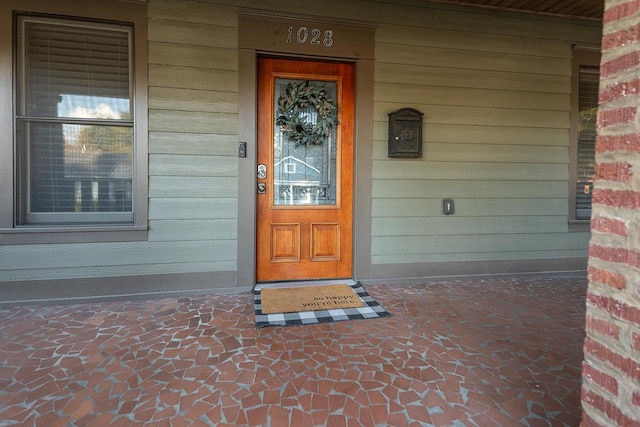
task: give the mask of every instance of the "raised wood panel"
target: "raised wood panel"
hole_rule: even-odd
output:
[[[568,169],[566,164],[520,164],[498,163],[472,163],[440,162],[406,161],[394,159],[395,160],[374,160],[373,169],[373,179],[442,180],[486,180],[509,181],[568,181]]]
[[[149,45],[149,64],[212,69],[238,71],[238,51],[235,49],[200,46],[181,45],[170,43],[151,42]]]
[[[288,224],[280,223],[272,223],[270,226],[270,261],[275,263],[282,262],[300,262],[300,244],[301,232],[299,223],[292,223]]]
[[[423,141],[429,143],[435,142],[448,143],[515,145],[550,146],[563,146],[568,147],[569,143],[568,137],[569,129],[558,129],[531,127],[518,127],[448,124],[428,123],[424,128]],[[388,135],[388,122],[379,121],[374,123],[374,141],[387,141]]]
[[[542,92],[522,92],[502,90],[425,86],[419,86],[411,84],[380,83],[376,85],[375,102],[398,104],[398,109],[407,104],[423,105],[477,107],[556,111],[570,111],[570,98],[565,94],[554,94]]]
[[[567,200],[562,198],[526,198],[526,194],[521,195],[510,199],[500,198],[478,199],[467,196],[455,199],[455,217],[511,216],[564,216],[565,223],[568,212]],[[372,201],[372,217],[377,218],[392,218],[396,221],[403,221],[407,217],[438,217],[443,215],[442,206],[442,199],[399,199],[379,198]]]
[[[559,93],[570,94],[570,77],[568,76],[516,73],[470,69],[458,69],[442,67],[428,67],[412,65],[392,64],[377,62],[375,74],[376,83],[401,83],[419,86],[437,86],[479,89],[495,89],[521,91]]]
[[[157,175],[164,176],[210,176],[214,177],[237,176],[238,172],[238,165],[234,158],[222,156],[187,155],[169,154],[153,154],[149,156],[149,175],[153,176]]]
[[[238,187],[237,178],[233,177],[189,177],[167,176],[149,176],[149,197],[154,198],[236,198],[238,194]]]
[[[175,88],[153,87],[149,87],[149,109],[192,111],[219,113],[237,113],[238,93],[227,92],[199,90]]]
[[[237,219],[231,219],[193,220],[180,220],[158,220],[150,221],[149,228],[149,241],[181,241],[204,240],[232,240],[237,238]]]
[[[402,26],[398,25],[378,25],[376,32],[376,42],[404,45],[426,46],[453,49],[463,49],[492,53],[521,54],[525,55],[570,58],[571,54],[570,44],[560,49],[561,44],[548,45],[549,49],[543,49],[541,42],[534,41],[530,38],[490,33],[479,33],[471,31],[458,31],[442,29]]]
[[[555,164],[569,164],[569,147],[546,147],[518,145],[445,144],[426,142],[423,147],[423,161],[466,162],[510,163]],[[388,141],[374,141],[373,159],[382,160],[388,159]]]
[[[195,133],[207,133],[237,135],[237,128],[238,122],[236,114],[220,113],[194,112],[157,110],[149,110],[149,127],[150,131],[183,132],[187,131]]]
[[[196,154],[209,155],[232,156],[237,155],[238,146],[237,145],[238,139],[236,135],[225,135],[206,133],[188,133],[188,128],[181,132],[149,132],[149,153],[154,154]]]
[[[199,198],[154,198],[149,200],[149,220],[173,219],[177,220],[227,218],[237,218],[237,197],[232,198],[213,198],[209,199]]]
[[[472,51],[465,48],[456,50],[424,46],[414,46],[380,43],[376,43],[377,63],[384,63],[414,65],[454,69],[472,69],[490,71],[517,73],[571,76],[571,58],[561,58],[515,54],[497,54],[489,55],[485,52]]]
[[[24,246],[11,246],[11,251],[5,250],[0,250],[0,271],[12,269],[47,268],[88,267],[140,265],[147,264],[204,262],[230,260],[235,260],[237,256],[237,242],[233,240],[219,240],[215,241],[167,242],[130,242],[87,244],[36,245]]]
[[[311,223],[310,248],[310,257],[311,261],[319,262],[326,261],[340,261],[340,223]]]
[[[585,259],[588,255],[586,249],[576,249],[574,250],[563,250],[517,251],[501,252],[467,253],[462,252],[451,254],[404,254],[400,256],[392,255],[376,255],[372,256],[372,265],[417,263],[420,264],[424,263],[481,261],[502,260],[525,260],[548,259],[580,258]],[[425,272],[426,276],[430,273]]]
[[[223,47],[236,49],[237,45],[237,31],[225,26],[208,25],[190,22],[183,22],[159,19],[150,19],[149,24],[148,35],[149,41],[181,44],[195,46]]]
[[[467,217],[455,215],[449,216],[442,215],[438,217],[421,217],[389,218],[373,218],[372,225],[372,236],[423,236],[428,239],[432,234],[445,235],[453,235],[504,234],[529,233],[559,233],[568,231],[567,216],[521,216]],[[456,211],[460,211],[460,207],[456,205]]]
[[[541,233],[537,234],[515,234],[505,235],[501,234],[477,235],[445,235],[419,236],[406,236],[372,237],[372,255],[396,255],[399,263],[404,255],[419,254],[482,254],[494,252],[545,251],[582,250],[586,252],[589,239],[589,233]]]
[[[187,89],[206,90],[237,92],[238,84],[238,72],[227,70],[203,69],[161,65],[149,65],[149,86],[183,88]]]
[[[387,199],[404,199],[408,198],[417,199],[442,198],[481,198],[485,199],[500,198],[564,198],[568,198],[568,187],[567,182],[562,180],[541,182],[533,181],[514,181],[508,180],[504,181],[460,180],[439,180],[435,182],[431,180],[403,180],[393,179],[383,180],[375,179],[373,183],[372,193],[374,199],[382,198]]]
[[[560,128],[569,129],[569,111],[548,111],[517,109],[486,108],[476,107],[442,106],[407,104],[403,106],[414,108],[423,112],[425,116],[424,122],[427,126],[431,123],[473,125],[528,127]],[[376,103],[374,107],[374,117],[387,119],[389,113],[398,109],[398,104]]]

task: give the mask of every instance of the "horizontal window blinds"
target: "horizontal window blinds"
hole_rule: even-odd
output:
[[[130,98],[129,32],[55,24],[47,22],[27,22],[24,27],[25,35],[25,81],[26,110],[23,115],[40,117],[70,117],[72,113],[81,114],[81,110],[77,108],[73,111],[58,107],[59,102],[63,102],[62,96],[73,97],[77,107],[88,107],[81,103],[89,103],[98,99],[104,99],[108,105],[118,100],[119,105],[125,105],[128,119],[129,106],[127,102],[121,102]]]
[[[19,109],[22,113],[18,118],[18,142],[21,146],[22,179],[28,195],[25,199],[26,223],[133,222],[133,122],[132,114],[130,45],[131,29],[121,25],[108,25],[42,18],[24,17],[21,22],[21,104]]]
[[[593,185],[593,178],[595,171],[595,155],[596,125],[598,102],[599,76],[599,68],[594,66],[580,66],[579,93],[578,97],[579,111],[577,158],[576,205],[576,219],[587,220],[591,218],[591,205]]]

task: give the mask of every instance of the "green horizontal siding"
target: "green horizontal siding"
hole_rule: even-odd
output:
[[[135,269],[144,264],[151,264],[205,262],[210,262],[217,259],[230,261],[235,259],[236,240],[217,240],[219,241],[151,242],[112,243],[47,245],[13,246],[0,248],[0,272],[9,269],[27,269],[88,267],[121,266],[123,271],[132,274],[136,274]]]
[[[588,240],[582,233],[546,233],[512,234],[507,235],[497,234],[454,235],[437,233],[428,238],[422,235],[406,236],[375,236],[372,243],[374,256],[391,255],[398,258],[411,257],[421,258],[421,262],[433,261],[432,255],[458,254],[458,259],[464,259],[462,254],[468,254],[468,258],[479,259],[494,259],[491,253],[514,253],[523,252],[532,253],[538,251],[542,255],[548,251],[579,251],[582,255],[586,255]]]
[[[373,183],[373,195],[374,201],[378,198],[404,199],[441,198],[452,197],[456,199],[463,198],[481,198],[485,199],[504,198],[509,198],[517,200],[527,198],[541,199],[554,198],[568,198],[568,186],[566,181],[547,181],[543,184],[537,181],[504,181],[458,180],[454,181],[446,180],[440,180],[436,183],[426,180],[402,180],[398,179],[384,180],[375,179]]]
[[[372,264],[386,264],[586,257],[589,233],[570,233],[568,223],[568,191],[571,66],[572,45],[578,43],[599,43],[601,29],[598,24],[552,18],[441,5],[416,5],[412,13],[425,18],[423,25],[407,15],[407,22],[387,20],[377,28],[374,109],[372,232]],[[403,107],[411,107],[423,112],[423,157],[418,159],[388,158],[388,113]],[[455,215],[445,216],[442,212],[443,198],[455,199]]]
[[[504,260],[585,257],[590,234],[567,232],[571,49],[574,44],[599,44],[601,28],[596,23],[470,8],[420,1],[328,0],[324,2],[291,2],[276,0],[149,0],[149,81],[149,241],[93,244],[0,246],[0,280],[28,280],[237,270],[238,171],[238,9],[361,20],[376,24],[373,121],[372,163],[372,211],[358,214],[372,217],[371,261],[374,265],[451,261]],[[419,159],[391,159],[387,157],[388,113],[404,106],[424,111],[423,157]],[[454,198],[456,215],[442,215],[442,198]]]
[[[460,198],[455,201],[455,218],[464,218],[481,219],[485,217],[524,216],[541,217],[550,217],[565,224],[564,217],[566,217],[568,208],[565,198],[528,198],[524,194],[522,198],[513,198],[509,199],[496,196],[483,199]],[[414,199],[402,198],[398,199],[384,198],[377,198],[373,200],[372,213],[376,220],[391,218],[395,221],[401,222],[407,218],[416,217],[422,219],[427,219],[431,217],[439,217],[445,220],[454,218],[442,218],[443,212],[443,204],[442,199],[423,198]]]
[[[496,163],[527,163],[550,164],[567,164],[569,157],[568,146],[548,146],[543,148],[534,145],[482,144],[434,143],[423,143],[423,158],[425,162],[460,162],[467,163],[471,162]],[[387,141],[375,141],[376,160],[386,160]]]
[[[213,177],[191,176],[151,176],[149,180],[149,195],[152,200],[164,198],[192,198],[207,199],[220,198],[229,199],[237,197],[238,190],[236,177]]]

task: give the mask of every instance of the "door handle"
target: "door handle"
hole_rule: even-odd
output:
[[[257,193],[260,194],[266,194],[266,183],[262,183],[262,182],[257,184]]]
[[[257,167],[257,178],[260,179],[265,179],[267,176],[267,169],[266,165],[262,164],[259,164]]]

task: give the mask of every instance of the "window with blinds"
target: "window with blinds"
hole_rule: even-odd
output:
[[[598,102],[599,76],[599,67],[582,65],[579,70],[578,107],[578,124],[576,198],[576,208],[575,217],[579,220],[588,220],[591,216],[591,205],[593,185],[593,178],[595,171],[595,155],[596,125]]]
[[[131,27],[127,26],[29,16],[18,17],[18,100],[16,121],[18,152],[18,195],[19,201],[18,224],[95,223],[133,223],[133,154],[134,150],[131,43],[132,39]]]

